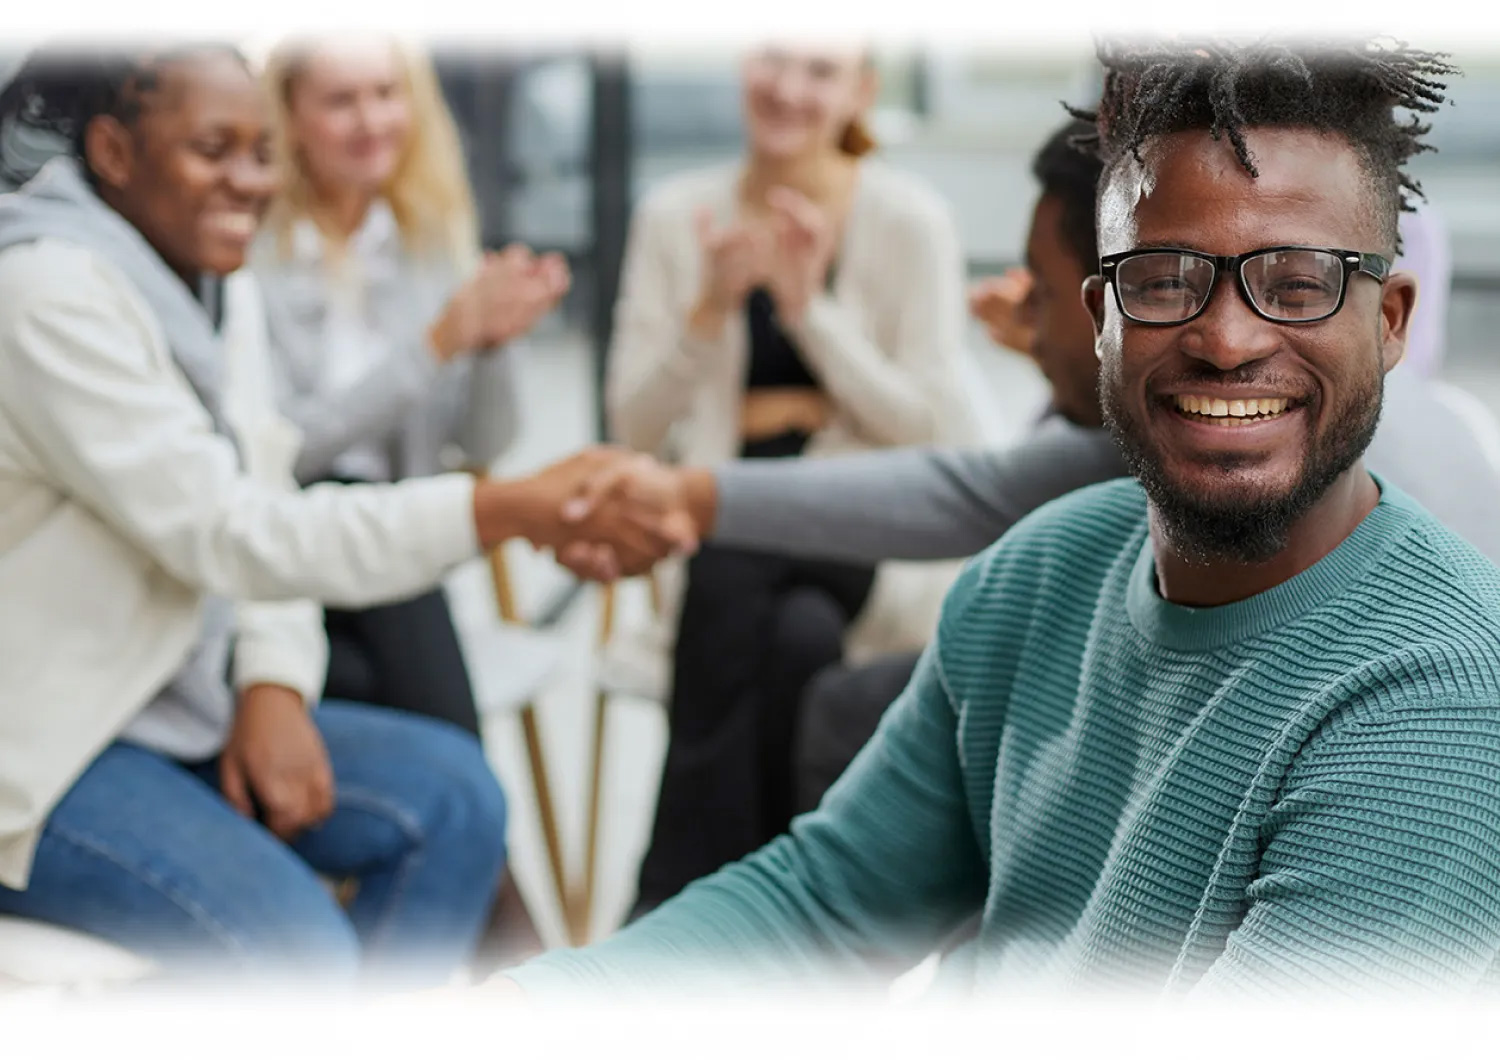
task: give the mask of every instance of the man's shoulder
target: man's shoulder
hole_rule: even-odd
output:
[[[1041,506],[1018,522],[1015,527],[988,551],[997,553],[1008,540],[1013,548],[1022,547],[1035,550],[1061,549],[1066,550],[1106,547],[1123,540],[1144,524],[1147,514],[1147,498],[1137,479],[1126,476],[1082,486]]]
[[[1057,577],[1082,580],[1102,578],[1124,549],[1136,550],[1145,537],[1147,525],[1147,500],[1141,485],[1134,478],[1120,478],[1079,488],[1047,503],[1028,514],[996,542],[970,560],[949,598],[952,607],[965,609],[1002,595],[1038,588]]]
[[[1400,542],[1379,575],[1405,610],[1435,616],[1471,616],[1482,624],[1485,632],[1500,641],[1500,567],[1421,504],[1388,481],[1383,486],[1391,503],[1399,510],[1405,526]]]
[[[1331,658],[1343,654],[1351,661],[1351,671],[1338,684],[1352,692],[1351,701],[1382,713],[1421,702],[1479,701],[1500,707],[1500,568],[1399,489],[1383,481],[1386,538],[1378,561],[1368,568],[1357,583],[1320,611],[1323,643]]]
[[[1381,422],[1365,457],[1370,469],[1406,491],[1445,524],[1493,560],[1500,562],[1500,424],[1471,394],[1441,381],[1407,377],[1388,384]]]

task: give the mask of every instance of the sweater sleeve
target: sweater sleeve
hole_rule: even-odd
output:
[[[1500,707],[1489,703],[1410,702],[1317,734],[1293,762],[1263,831],[1259,874],[1249,890],[1249,905],[1223,953],[1196,987],[1199,995],[1247,995],[1286,999],[1317,994],[1411,993],[1474,987],[1491,973],[1500,943],[1500,804],[1494,795],[1500,771]]]
[[[521,426],[516,359],[521,351],[521,343],[517,341],[505,346],[479,352],[464,359],[462,372],[453,384],[457,399],[453,405],[453,413],[447,423],[447,440],[462,450],[470,467],[488,469],[513,445],[520,433]]]
[[[963,787],[958,754],[956,708],[943,674],[939,645],[926,652],[909,687],[889,710],[878,731],[816,811],[794,821],[791,832],[746,859],[688,887],[682,894],[605,942],[578,951],[553,951],[509,973],[529,994],[605,991],[726,991],[856,979],[876,969],[914,965],[982,903],[986,876]]]
[[[713,540],[730,546],[852,562],[965,558],[990,545],[1030,511],[1074,489],[1126,474],[1123,461],[1107,432],[1052,420],[1016,446],[991,451],[917,448],[877,451],[799,461],[738,461],[715,469],[718,498]]]
[[[281,411],[303,436],[295,470],[298,480],[305,483],[328,476],[337,457],[358,443],[389,435],[429,396],[440,377],[442,367],[428,347],[420,328],[394,338],[388,354],[347,384],[298,392],[283,386],[280,396]],[[273,347],[284,340],[279,333],[287,324],[273,310],[269,316],[274,356],[284,356]]]

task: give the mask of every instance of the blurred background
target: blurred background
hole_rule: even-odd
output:
[[[433,45],[446,95],[461,128],[488,246],[517,241],[567,254],[576,279],[562,311],[549,317],[520,351],[524,431],[497,471],[527,471],[602,437],[600,382],[630,209],[639,196],[668,174],[737,155],[743,142],[737,57],[729,48],[513,51],[488,46],[482,51],[439,41]],[[1061,102],[1089,104],[1100,86],[1090,39],[1079,37],[1005,51],[907,48],[878,52],[883,89],[873,126],[886,160],[923,176],[947,197],[958,219],[972,277],[995,273],[1018,261],[1035,192],[1029,172],[1031,154],[1063,117]],[[1454,271],[1443,376],[1500,413],[1500,43],[1454,52],[1466,75],[1451,86],[1451,104],[1432,117],[1435,152],[1417,158],[1411,166],[1450,232]],[[599,596],[582,590],[559,568],[521,543],[513,553],[518,601],[529,622],[562,638],[570,660],[539,701],[567,859],[576,872],[582,855],[597,641],[601,618]],[[595,933],[608,931],[632,900],[636,864],[647,840],[667,726],[659,703],[643,701],[612,711],[604,777]],[[542,932],[551,943],[564,937],[530,800],[523,746],[515,730],[486,731],[486,742],[515,810],[511,816],[513,866]],[[1041,380],[1027,360],[994,347],[975,324],[969,343],[991,389],[990,440],[999,442],[1022,430],[1044,394]],[[484,570],[470,570],[455,580],[456,613],[489,606]],[[619,594],[620,623],[628,624],[650,606],[634,584]],[[0,41],[0,84],[22,56],[19,48]],[[7,139],[4,150],[45,152],[48,146]]]

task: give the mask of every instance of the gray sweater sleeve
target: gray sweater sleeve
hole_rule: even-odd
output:
[[[1108,433],[1053,417],[1018,445],[1002,450],[936,450],[932,448],[904,448],[809,460],[740,460],[715,468],[719,500],[713,540],[732,546],[855,562],[878,562],[887,559],[959,559],[983,550],[1032,510],[1080,487],[1125,475],[1125,466]]]
[[[388,345],[383,356],[355,379],[337,388],[309,380],[321,378],[321,307],[327,304],[323,278],[317,271],[287,265],[270,256],[256,269],[264,295],[281,412],[302,431],[303,441],[295,469],[298,480],[305,483],[327,476],[335,460],[356,443],[399,436],[402,444],[398,475],[433,474],[445,469],[441,451],[453,444],[463,449],[468,464],[488,467],[515,439],[518,421],[513,350],[479,351],[443,364],[428,349],[426,330],[459,281],[447,262],[401,258],[397,284],[369,294]]]
[[[419,344],[413,343],[398,348],[347,387],[284,395],[283,412],[301,431],[304,440],[295,465],[296,478],[304,484],[327,475],[337,457],[358,442],[390,433],[423,399],[439,375],[440,367],[435,357]]]
[[[482,351],[462,360],[462,369],[447,385],[442,416],[445,441],[461,448],[470,466],[488,468],[515,442],[520,430],[520,407],[517,394],[516,357],[522,353],[520,341],[515,341],[504,347]]]
[[[1030,511],[1077,488],[1126,474],[1123,461],[1105,430],[1083,428],[1054,417],[1014,447],[990,451],[914,448],[875,451],[820,459],[733,462],[716,468],[718,503],[714,540],[720,544],[820,558],[860,562],[965,558],[987,547]]]

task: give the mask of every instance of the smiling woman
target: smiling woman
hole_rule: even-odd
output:
[[[612,435],[622,443],[684,463],[817,457],[835,452],[977,438],[962,380],[965,329],[963,251],[950,209],[927,183],[870,157],[875,145],[864,124],[879,91],[872,63],[858,47],[770,44],[749,51],[740,65],[745,144],[736,162],[676,175],[653,189],[636,207],[624,260],[605,390]],[[639,873],[638,913],[786,830],[792,817],[791,759],[797,706],[813,673],[843,658],[845,643],[879,652],[922,642],[956,569],[791,560],[710,543],[688,561],[676,627],[667,757],[650,845]]]
[[[205,44],[165,49],[140,65],[121,58],[85,53],[44,54],[16,73],[5,97],[26,104],[32,122],[67,137],[75,155],[86,162],[82,173],[101,199],[135,227],[178,275],[227,274],[239,268],[276,185],[263,106],[255,93],[243,91],[253,81],[243,58],[228,45]]]
[[[318,603],[364,608],[429,591],[451,568],[523,530],[524,512],[555,512],[573,480],[502,482],[457,473],[393,484],[295,489],[296,430],[276,413],[266,366],[264,313],[255,281],[241,268],[276,187],[264,94],[239,53],[210,43],[136,52],[35,55],[0,97],[0,122],[20,122],[62,137],[71,148],[0,203],[0,723],[0,912],[94,932],[158,961],[169,974],[315,975],[321,985],[351,985],[360,974],[438,983],[465,962],[486,920],[505,858],[505,801],[477,743],[449,724],[346,701],[319,707],[328,650]],[[359,881],[347,912],[325,890],[317,874]]]

